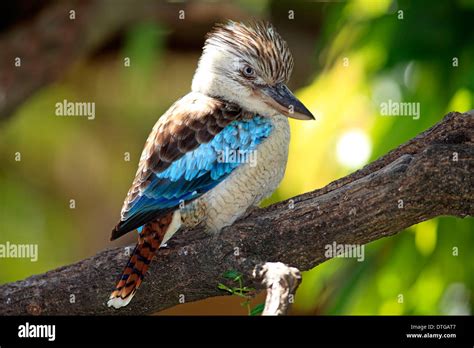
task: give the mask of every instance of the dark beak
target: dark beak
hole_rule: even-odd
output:
[[[315,120],[315,118],[309,110],[304,106],[302,102],[297,99],[288,88],[285,84],[278,84],[277,85],[264,87],[262,90],[264,94],[267,98],[266,103],[273,108],[285,116],[297,119],[304,120]]]

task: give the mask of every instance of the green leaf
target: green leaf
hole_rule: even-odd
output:
[[[262,304],[259,304],[252,309],[250,313],[250,316],[254,316],[261,315],[261,314],[263,311],[265,306],[263,302]]]
[[[244,287],[240,289],[242,292],[247,292],[245,293],[254,292],[255,290],[255,288],[248,287]]]
[[[237,280],[241,279],[242,275],[238,272],[234,270],[230,270],[226,272],[223,275],[224,278],[230,279],[234,281],[239,281]]]
[[[234,293],[233,289],[232,289],[221,283],[218,284],[218,289],[226,291],[233,294]]]

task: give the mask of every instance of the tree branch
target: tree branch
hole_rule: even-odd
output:
[[[288,266],[280,262],[268,262],[262,265],[257,265],[253,273],[254,278],[260,279],[262,283],[267,289],[267,295],[264,309],[262,315],[285,315],[287,312],[290,304],[293,303],[293,299],[296,291],[301,282],[301,276],[300,271],[296,268]]]
[[[128,257],[123,247],[106,250],[80,262],[20,281],[0,286],[0,315],[27,314],[128,314],[132,315],[153,313],[179,304],[180,300],[193,301],[224,294],[216,288],[226,270],[235,270],[248,276],[245,283],[257,288],[263,287],[251,274],[256,265],[267,262],[278,261],[294,266],[301,270],[308,270],[325,261],[325,246],[335,242],[339,244],[363,244],[392,235],[414,224],[442,215],[462,217],[472,215],[474,204],[473,180],[474,164],[474,112],[462,114],[450,113],[440,123],[358,171],[319,189],[254,212],[244,219],[225,229],[218,236],[206,237],[200,229],[179,231],[174,241],[169,243],[170,247],[161,249],[153,262],[142,286],[129,306],[119,310],[108,308],[105,303]],[[70,303],[71,294],[75,296],[75,303]]]

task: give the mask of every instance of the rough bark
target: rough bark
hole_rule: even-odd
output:
[[[450,113],[438,124],[358,171],[334,182],[321,189],[292,198],[292,202],[286,201],[253,212],[244,219],[225,229],[218,236],[206,237],[200,229],[180,231],[167,248],[161,249],[153,262],[142,286],[129,306],[119,310],[109,309],[105,304],[127,259],[124,247],[105,250],[88,259],[13,283],[0,286],[0,315],[27,314],[123,314],[137,315],[153,313],[178,304],[181,298],[188,302],[224,294],[216,288],[226,270],[235,270],[246,275],[245,285],[259,288],[263,287],[251,274],[257,264],[279,261],[305,271],[325,261],[325,246],[334,242],[341,244],[363,244],[392,235],[414,224],[442,215],[465,217],[472,214],[474,209],[474,187],[472,174],[474,170],[474,112],[462,114]],[[74,293],[76,302],[71,305],[69,297]]]

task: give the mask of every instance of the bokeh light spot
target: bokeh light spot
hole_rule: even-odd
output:
[[[350,168],[357,168],[367,163],[371,153],[372,146],[369,138],[365,132],[359,129],[352,129],[342,134],[337,143],[336,149],[338,162],[345,167]]]

